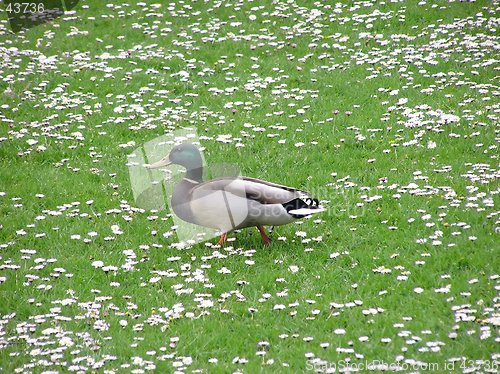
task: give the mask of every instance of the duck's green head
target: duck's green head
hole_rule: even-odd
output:
[[[191,170],[201,169],[203,163],[201,155],[199,149],[195,145],[188,143],[184,144],[181,144],[174,147],[169,154],[169,155],[155,163],[148,165],[152,169],[167,166],[171,164],[176,164],[185,167],[188,171]]]

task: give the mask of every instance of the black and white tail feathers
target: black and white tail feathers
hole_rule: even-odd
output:
[[[281,205],[284,207],[288,214],[292,215],[295,218],[301,218],[317,213],[325,211],[325,209],[319,206],[319,202],[317,199],[306,197],[302,198],[296,198]]]

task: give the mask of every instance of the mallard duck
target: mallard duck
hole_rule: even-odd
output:
[[[223,245],[227,239],[227,234],[234,230],[254,226],[258,229],[265,245],[269,245],[271,241],[265,230],[264,225],[275,226],[287,224],[293,221],[326,210],[319,206],[318,200],[313,198],[306,192],[293,188],[249,177],[224,177],[203,181],[203,162],[199,149],[191,143],[183,143],[174,147],[166,157],[145,167],[152,169],[164,167],[174,163],[187,169],[184,178],[175,185],[171,199],[171,205],[174,213],[183,220],[201,226],[218,230],[221,235],[217,245]]]

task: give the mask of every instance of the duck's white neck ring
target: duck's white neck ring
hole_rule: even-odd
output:
[[[185,177],[186,178],[182,178],[185,180],[191,183],[195,184],[199,184],[200,183],[196,181]]]

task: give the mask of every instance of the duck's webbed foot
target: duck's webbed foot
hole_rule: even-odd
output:
[[[218,242],[217,241],[217,245],[222,246],[223,246],[227,239],[227,233],[222,233]]]
[[[271,244],[271,240],[268,236],[264,227],[265,226],[256,226],[258,229],[261,235],[263,242],[265,246],[269,246]]]

